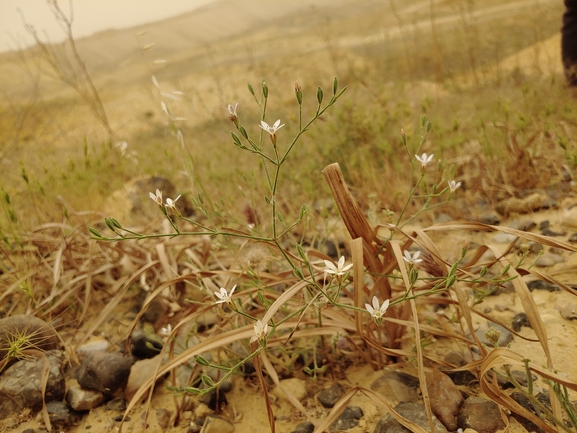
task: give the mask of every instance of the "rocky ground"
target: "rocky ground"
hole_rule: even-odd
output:
[[[0,427],[3,431],[44,432],[41,386],[46,382],[46,410],[56,431],[87,432],[123,431],[139,432],[146,422],[149,431],[188,432],[269,432],[266,408],[260,386],[253,375],[233,377],[217,394],[176,399],[166,385],[186,382],[191,373],[190,367],[179,367],[172,376],[159,378],[149,404],[140,402],[124,417],[127,403],[146,379],[154,375],[161,356],[157,354],[166,342],[166,329],[155,332],[151,325],[167,310],[161,304],[150,307],[131,336],[131,345],[117,339],[130,328],[142,301],[140,297],[130,297],[115,310],[114,323],[101,324],[94,336],[71,353],[75,337],[67,328],[60,332],[41,320],[24,316],[12,316],[0,320],[0,339],[5,360],[7,342],[16,335],[31,334],[39,350],[28,353],[25,359],[8,364],[0,376]],[[317,424],[330,416],[333,405],[341,406],[343,396],[356,387],[362,387],[373,391],[405,418],[429,430],[415,365],[410,359],[400,359],[381,368],[374,369],[344,344],[339,358],[332,357],[327,372],[314,381],[300,369],[280,380],[280,387],[270,383],[272,404],[278,432],[312,432]],[[483,395],[476,376],[467,371],[451,371],[475,360],[476,354],[468,344],[430,334],[426,351],[430,358],[445,362],[427,362],[428,390],[438,432],[463,430],[478,433],[502,431],[508,423],[512,432],[541,431],[527,419],[499,410],[498,406]],[[577,319],[577,299],[575,295],[549,282],[525,276],[527,283],[546,327],[551,351],[557,371],[570,378],[577,378]],[[477,305],[487,317],[476,316],[474,324],[481,340],[489,327],[500,330],[500,344],[544,366],[545,356],[524,313],[517,294],[506,283],[496,293],[486,297]],[[577,209],[570,200],[531,207],[535,199],[528,195],[525,201],[508,205],[508,220],[488,209],[480,219],[575,244],[577,240]],[[390,433],[404,431],[381,404],[369,395],[358,392],[344,404],[345,410],[331,425],[330,431]],[[574,288],[577,281],[577,254],[532,242],[518,241],[507,256],[511,262],[518,259],[523,249],[528,251],[527,262],[535,261],[535,268]],[[503,252],[516,238],[503,232],[456,232],[437,244],[448,251],[458,242],[468,241],[472,255],[477,245],[492,245]],[[443,326],[452,314],[450,310],[423,304],[419,312],[423,322]],[[532,412],[531,403],[504,377],[498,384]],[[547,406],[546,386],[541,378],[533,384]],[[518,368],[511,374],[523,385],[528,381],[525,372]],[[290,393],[306,410],[305,417],[280,388]],[[451,218],[442,214],[437,217],[441,223]],[[218,372],[208,371],[216,380]]]

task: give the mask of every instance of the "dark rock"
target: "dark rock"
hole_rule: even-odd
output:
[[[527,287],[528,287],[530,291],[537,290],[546,290],[550,292],[554,292],[560,290],[559,286],[543,280],[535,280],[527,283]]]
[[[70,426],[74,424],[80,417],[79,415],[74,413],[66,404],[60,401],[51,401],[46,404],[46,409],[48,413],[50,421],[54,426],[63,427]]]
[[[163,346],[162,340],[155,334],[149,333],[141,329],[136,329],[132,334],[130,342],[131,342],[131,352],[136,358],[145,359],[151,358],[159,354]]]
[[[430,399],[431,410],[448,430],[453,431],[457,430],[457,418],[460,407],[464,400],[462,395],[449,376],[437,370],[433,370],[426,375],[427,387]]]
[[[42,408],[42,374],[46,360],[49,362],[49,373],[46,386],[45,401],[56,400],[63,400],[65,393],[65,380],[62,373],[63,353],[57,350],[52,350],[45,353],[46,357],[34,357],[30,356],[25,359],[18,361],[6,369],[0,377],[0,419],[19,413],[23,408],[29,408],[35,411]]]
[[[525,326],[531,328],[531,325],[526,314],[524,312],[520,312],[513,317],[512,321],[511,326],[514,331],[519,332],[523,326]]]
[[[92,409],[102,404],[105,399],[104,393],[98,391],[81,388],[78,384],[69,385],[66,395],[66,401],[71,408],[77,411],[84,411]]]
[[[1,363],[8,354],[8,349],[10,346],[10,342],[16,338],[23,341],[22,350],[29,349],[35,349],[45,351],[52,350],[56,350],[60,348],[60,342],[57,333],[52,326],[43,320],[34,316],[28,315],[16,315],[0,319],[0,361]],[[6,361],[7,366],[19,358],[15,357]]]
[[[518,230],[525,231],[529,231],[536,227],[537,224],[534,221],[530,220],[522,220],[524,221],[520,221],[518,226]]]
[[[298,423],[296,427],[291,433],[313,433],[314,431],[314,424],[313,424],[309,421]]]
[[[567,320],[577,320],[577,306],[574,304],[568,304],[561,309],[560,313],[563,318]]]
[[[215,411],[220,410],[228,404],[227,398],[226,397],[226,393],[218,388],[211,390],[207,393],[200,397],[199,400],[207,405],[211,410]]]
[[[123,411],[126,409],[126,402],[124,398],[122,397],[117,397],[107,402],[106,406],[106,410]]]
[[[398,371],[394,371],[386,373],[371,384],[370,388],[378,393],[386,399],[393,402],[415,402],[419,400],[419,381],[417,377]]]
[[[501,429],[505,428],[505,424],[501,418],[500,412],[497,404],[492,401],[475,396],[471,396],[465,400],[459,413],[458,422],[459,426],[464,429],[471,428],[475,430],[479,433],[493,433]]]
[[[543,433],[543,430],[531,421],[512,411],[512,416],[529,432]],[[519,392],[514,392],[510,394],[510,397],[530,412],[537,414],[532,404],[528,398],[523,394]]]
[[[157,409],[156,410],[156,417],[160,428],[164,431],[165,431],[169,428],[172,412],[164,408],[159,408]]]
[[[577,233],[573,233],[573,235],[572,233],[568,239],[568,242],[574,243],[577,242]]]
[[[351,428],[356,427],[359,423],[360,418],[363,416],[363,412],[361,408],[357,406],[348,406],[335,421],[331,424],[330,429],[331,431],[335,431],[347,430]]]
[[[91,352],[84,358],[78,371],[77,380],[82,387],[98,391],[108,395],[113,395],[119,390],[125,386],[128,380],[132,363],[130,359],[118,353],[98,352]]]
[[[472,383],[477,381],[477,378],[469,371],[443,371],[450,377],[454,384],[464,386],[470,386]],[[462,353],[455,351],[451,351],[445,356],[444,361],[449,363],[458,368],[463,366],[467,364],[466,360]]]
[[[429,422],[424,405],[419,403],[399,403],[394,409],[399,415],[416,424],[428,432],[430,432]],[[411,431],[403,426],[389,414],[379,420],[375,428],[374,433],[411,433]],[[436,433],[448,433],[448,431],[438,419],[433,414],[433,420]]]
[[[500,217],[493,213],[494,214],[486,214],[481,216],[478,221],[484,224],[491,225],[499,225],[500,221]]]
[[[323,390],[318,393],[317,397],[320,403],[326,408],[332,408],[338,401],[344,393],[343,387],[338,383],[336,383],[331,386]]]

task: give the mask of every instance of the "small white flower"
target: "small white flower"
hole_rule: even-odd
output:
[[[416,159],[420,162],[423,169],[426,168],[427,164],[433,160],[434,154],[432,154],[428,156],[427,153],[423,153],[420,157],[417,155],[415,155]]]
[[[415,264],[423,261],[419,257],[421,253],[420,251],[416,251],[413,255],[407,250],[405,250],[403,260],[408,263],[411,264]]]
[[[324,260],[326,267],[325,272],[337,276],[342,276],[346,274],[346,272],[354,265],[350,264],[345,266],[345,257],[341,256],[336,266],[330,261]]]
[[[254,330],[255,334],[256,335],[251,338],[251,342],[254,341],[258,340],[260,344],[264,344],[266,342],[266,338],[268,331],[268,324],[264,324],[260,321],[262,320],[257,320],[256,324],[254,326]]]
[[[166,201],[165,206],[168,208],[170,208],[175,211],[177,210],[176,207],[176,202],[181,196],[180,194],[176,199],[172,200],[171,198],[167,198]]]
[[[164,205],[163,204],[162,193],[159,189],[157,189],[155,194],[151,192],[149,194],[150,198],[154,201],[160,206]]]
[[[447,182],[451,193],[453,193],[463,184],[460,182],[456,182],[453,180]]]
[[[234,285],[231,290],[229,294],[225,288],[220,288],[220,292],[214,292],[215,296],[220,299],[214,303],[218,304],[221,303],[225,303],[229,304],[232,303],[232,296],[236,288],[236,285]]]
[[[159,332],[161,336],[169,336],[172,332],[172,328],[171,324],[169,324],[165,327],[161,328],[160,332]]]
[[[272,126],[263,121],[261,121],[261,125],[259,125],[262,129],[269,133],[272,136],[280,129],[284,126],[284,124],[280,125],[280,119],[278,119]]]
[[[227,107],[223,107],[230,115],[231,120],[234,121],[237,117],[237,113],[238,103],[237,103],[233,106],[232,104],[228,104],[228,106]]]
[[[372,300],[372,306],[369,304],[365,304],[366,310],[370,313],[372,317],[374,322],[378,325],[382,323],[384,315],[389,305],[389,299],[385,300],[381,306],[379,306],[379,300],[375,295]]]

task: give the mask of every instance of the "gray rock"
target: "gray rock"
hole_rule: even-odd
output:
[[[228,421],[222,418],[208,415],[206,418],[200,433],[233,433],[235,429],[234,425]]]
[[[386,373],[371,384],[370,388],[378,393],[387,400],[393,402],[417,402],[420,398],[418,390],[419,388],[419,382],[418,378],[402,372],[394,371]]]
[[[317,394],[317,398],[322,405],[326,408],[332,408],[338,401],[344,393],[343,387],[338,383],[336,383],[331,386],[321,391]]]
[[[460,428],[471,428],[475,430],[479,433],[493,433],[501,429],[505,428],[505,424],[501,418],[498,406],[494,402],[475,396],[471,396],[465,400],[459,414],[458,421]]]
[[[90,353],[83,359],[77,375],[78,382],[82,387],[98,391],[108,395],[113,395],[126,385],[130,373],[131,365],[131,359],[125,357],[119,353],[111,353],[99,351]]]
[[[563,318],[567,320],[577,320],[577,306],[574,304],[570,304],[568,305],[567,305],[561,309],[560,313]]]
[[[427,387],[429,394],[431,408],[433,412],[441,422],[448,430],[453,431],[457,430],[457,418],[460,407],[464,400],[459,390],[449,376],[437,370],[433,370],[427,374]]]
[[[568,241],[569,242],[573,243],[577,242],[577,233],[573,233],[569,236]]]
[[[499,347],[504,347],[513,341],[513,334],[505,328],[497,324],[491,322],[487,322],[487,327],[482,328],[476,331],[475,333],[481,342],[489,347],[493,347],[493,343],[488,340],[485,335],[488,330],[492,329],[501,333],[497,342]]]
[[[341,414],[331,425],[329,429],[332,431],[338,431],[347,430],[352,428],[358,426],[360,418],[363,416],[363,412],[361,408],[357,406],[348,406]]]
[[[71,426],[77,422],[81,419],[81,415],[68,407],[66,404],[60,401],[51,401],[46,404],[46,409],[48,413],[50,421],[53,425],[60,428],[67,427]]]
[[[63,353],[57,350],[45,352],[46,357],[31,357],[18,361],[6,369],[0,377],[0,419],[19,413],[23,408],[29,408],[35,411],[42,408],[42,394],[41,390],[42,380],[42,372],[47,359],[49,363],[49,372],[45,396],[45,401],[56,400],[63,400],[65,393],[65,380],[62,373]]]
[[[310,421],[306,421],[298,424],[294,430],[290,433],[313,433],[314,431],[314,423],[313,425]]]
[[[430,432],[429,422],[424,405],[419,403],[399,403],[394,409],[397,413],[412,422],[422,427],[425,431]],[[389,414],[379,420],[375,428],[374,433],[411,433],[410,430],[403,426]],[[438,419],[433,414],[433,420],[436,433],[448,433],[448,431]]]
[[[123,411],[126,409],[126,402],[124,398],[122,397],[117,397],[107,402],[106,406],[106,410]]]
[[[69,385],[66,395],[66,401],[71,408],[77,411],[84,411],[92,409],[98,406],[104,402],[105,398],[104,394],[102,392],[91,390],[81,388],[78,384]]]
[[[512,322],[511,326],[514,331],[519,332],[523,326],[525,326],[531,328],[531,325],[526,314],[523,312],[519,312],[521,313],[516,314],[512,320]]]
[[[530,291],[537,290],[546,290],[550,292],[559,291],[560,287],[554,284],[544,280],[535,280],[527,283],[527,287],[528,287]]]
[[[535,263],[536,266],[543,267],[547,267],[555,265],[555,264],[564,262],[566,260],[561,255],[550,253],[546,253],[539,257]]]

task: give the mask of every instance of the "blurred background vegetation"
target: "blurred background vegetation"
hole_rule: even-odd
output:
[[[341,101],[307,132],[285,169],[280,187],[287,210],[298,212],[302,203],[312,205],[331,196],[320,170],[328,164],[338,162],[364,208],[372,194],[383,207],[397,210],[407,186],[406,157],[400,146],[400,130],[404,127],[411,147],[418,144],[420,116],[425,113],[434,125],[423,150],[455,166],[456,179],[464,182],[465,198],[457,206],[518,194],[519,186],[503,184],[503,168],[530,171],[538,181],[530,187],[555,187],[564,164],[573,171],[577,163],[574,97],[563,81],[559,51],[559,31],[563,6],[561,1],[475,1],[471,0],[421,1],[340,1],[316,6],[288,6],[281,2],[244,1],[242,6],[223,0],[181,17],[127,30],[111,30],[77,41],[77,47],[104,105],[115,137],[110,136],[71,87],[42,73],[47,67],[36,48],[1,55],[0,149],[4,214],[0,226],[5,233],[15,222],[23,228],[62,218],[62,211],[95,209],[106,213],[111,194],[137,176],[158,175],[174,180],[179,191],[194,196],[201,191],[214,202],[223,200],[231,214],[240,220],[247,205],[263,207],[265,190],[258,162],[235,147],[230,137],[232,125],[222,107],[239,101],[239,119],[253,137],[258,133],[259,111],[246,87],[249,82],[258,90],[263,79],[270,88],[267,121],[282,120],[286,125],[279,133],[279,145],[287,144],[297,130],[298,108],[294,95],[294,80],[303,86],[305,119],[313,115],[318,85],[329,91],[335,75],[348,90]],[[173,116],[185,118],[170,125],[160,106],[163,100]],[[519,143],[526,157],[511,154],[511,139]],[[174,131],[183,133],[184,147],[180,145]],[[69,50],[70,45],[60,44],[54,50]],[[125,152],[118,143],[127,141]],[[155,75],[159,88],[150,79]]]

